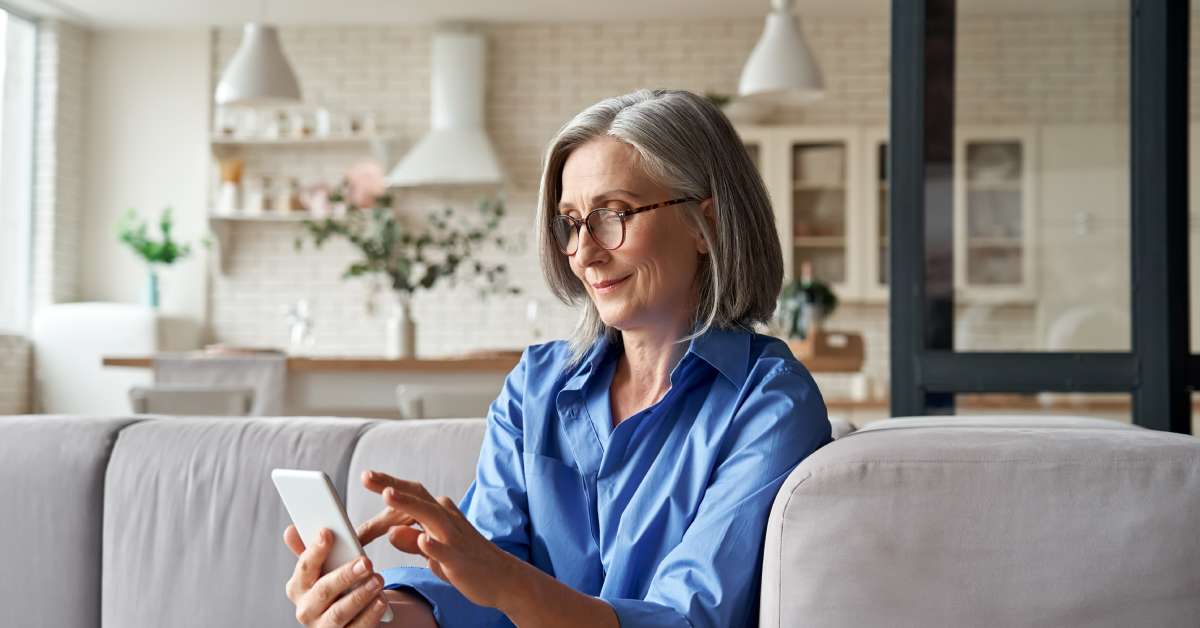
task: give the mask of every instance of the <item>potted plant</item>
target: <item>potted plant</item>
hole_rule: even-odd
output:
[[[117,222],[117,233],[119,240],[127,245],[147,263],[148,274],[144,294],[144,302],[152,308],[159,308],[160,296],[158,270],[160,266],[168,266],[188,256],[191,252],[191,245],[175,242],[172,237],[172,208],[166,207],[159,218],[159,230],[161,234],[161,240],[154,239],[148,233],[147,223],[131,207]]]
[[[409,358],[415,356],[415,324],[411,315],[412,298],[420,291],[432,289],[442,284],[455,285],[460,281],[469,281],[478,285],[481,296],[491,294],[519,294],[520,290],[508,284],[506,267],[502,264],[487,264],[479,258],[482,248],[491,245],[506,249],[507,240],[496,231],[506,211],[501,199],[483,199],[474,217],[462,217],[450,208],[426,215],[423,225],[401,223],[383,181],[382,168],[360,164],[348,172],[344,181],[329,193],[328,202],[336,209],[334,217],[303,221],[304,235],[295,241],[296,250],[301,250],[306,236],[318,248],[331,239],[344,239],[354,246],[358,254],[342,274],[344,278],[369,277],[385,284],[390,289],[392,310],[386,324],[385,354],[392,358]]]
[[[813,278],[810,262],[802,262],[800,278],[793,280],[785,285],[781,293],[777,315],[786,338],[806,339],[819,334],[823,321],[835,311],[839,300],[827,284]]]

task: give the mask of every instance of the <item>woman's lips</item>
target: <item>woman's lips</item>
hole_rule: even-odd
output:
[[[606,280],[592,284],[592,286],[597,294],[605,294],[613,291],[632,275],[628,275],[617,279]]]

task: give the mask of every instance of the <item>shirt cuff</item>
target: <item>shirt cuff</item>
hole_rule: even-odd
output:
[[[661,604],[634,599],[604,599],[613,609],[617,617],[621,628],[691,628],[691,623],[675,609]]]
[[[384,588],[392,590],[406,589],[411,590],[422,597],[431,607],[438,626],[445,628],[453,628],[457,626],[495,626],[503,616],[497,609],[476,605],[465,598],[458,590],[432,573],[428,568],[412,567],[399,567],[384,570],[380,573],[384,579]]]

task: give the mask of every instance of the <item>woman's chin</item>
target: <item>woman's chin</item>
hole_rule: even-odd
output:
[[[630,319],[629,313],[622,308],[617,308],[601,306],[597,308],[601,319],[607,327],[622,330],[626,329],[629,325]]]

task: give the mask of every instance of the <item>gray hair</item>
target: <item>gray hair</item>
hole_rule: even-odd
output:
[[[731,123],[712,102],[684,90],[642,90],[600,101],[580,113],[561,128],[548,147],[543,165],[536,225],[542,271],[553,294],[569,305],[584,304],[570,342],[575,364],[602,335],[619,341],[619,331],[606,326],[551,234],[550,221],[557,213],[562,191],[562,172],[569,155],[578,147],[597,137],[610,136],[634,147],[644,173],[659,184],[695,199],[712,198],[715,228],[693,202],[677,206],[702,235],[709,251],[697,274],[698,307],[692,318],[692,334],[679,340],[683,343],[712,329],[751,329],[755,323],[764,323],[772,316],[782,284],[783,268],[781,248],[768,195],[760,175]]]

